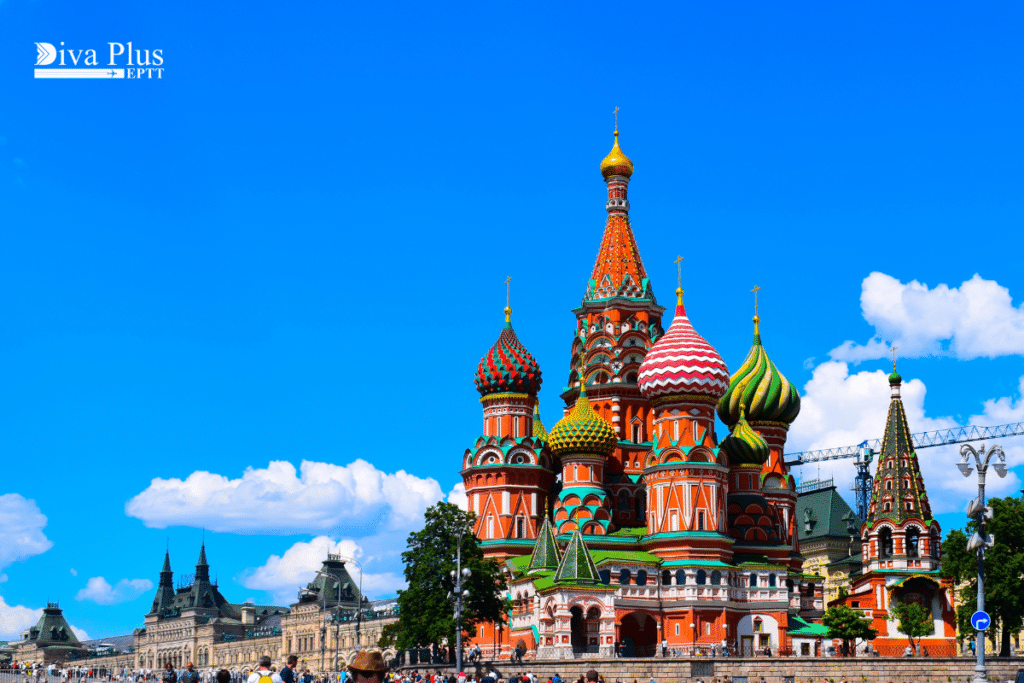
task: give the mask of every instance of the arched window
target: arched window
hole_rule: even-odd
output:
[[[624,568],[620,571],[619,578],[619,585],[629,585],[631,580],[631,574],[629,570]]]
[[[792,592],[793,592],[794,588],[794,583],[792,579],[787,579],[786,582],[787,591]]]
[[[642,442],[642,428],[640,422],[635,422],[632,426],[632,438],[633,442],[638,444]],[[635,383],[635,380],[630,383]]]
[[[891,479],[887,479],[885,482],[885,490],[890,491],[893,489],[893,483]]]
[[[685,585],[686,581],[686,575],[685,570],[679,569],[676,573],[676,581],[677,585]]]
[[[930,553],[931,557],[937,559],[940,557],[940,553],[941,547],[938,532],[933,528],[931,535],[930,549]]]
[[[919,539],[920,531],[915,527],[911,527],[907,529],[905,536],[906,544],[906,553],[908,557],[919,558]]]
[[[636,585],[643,586],[647,585],[647,572],[641,568],[637,573],[636,581]]]
[[[718,570],[714,570],[711,575],[711,585],[721,585],[722,573]]]
[[[768,583],[769,587],[776,587],[777,585],[777,578],[775,574],[771,573],[768,578]]]
[[[887,469],[893,469],[893,461],[891,458],[887,460],[886,470]]]
[[[646,495],[644,491],[640,491],[634,498],[635,509],[635,513],[637,521],[642,524],[646,522]]]
[[[671,585],[672,574],[670,570],[662,570],[661,582],[663,586]]]
[[[752,572],[749,576],[749,587],[757,587],[758,583],[757,578],[757,574]]]
[[[806,597],[814,597],[815,593],[815,585],[813,582],[809,582],[806,586]]]
[[[608,585],[610,584],[610,570],[604,569],[606,570],[600,570],[599,573],[600,580],[603,584]]]
[[[901,462],[901,467],[903,468],[907,468],[908,466],[908,462],[906,458],[903,458]]]
[[[629,495],[627,491],[623,490],[619,492],[618,501],[618,507],[620,511],[628,511],[630,506]]]
[[[886,501],[883,505],[883,512],[887,512],[891,511],[892,507],[892,506],[891,502]]]
[[[906,502],[905,503],[905,510],[908,511],[913,511],[913,503],[909,501],[908,501]]]
[[[696,585],[705,585],[707,581],[706,574],[705,570],[697,570],[696,581]]]
[[[891,529],[887,527],[883,527],[879,533],[877,542],[878,546],[878,553],[880,558],[888,558],[892,557],[893,551],[893,542]]]

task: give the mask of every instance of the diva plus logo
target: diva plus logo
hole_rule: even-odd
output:
[[[110,42],[98,51],[92,48],[73,48],[60,41],[59,46],[45,42],[37,42],[34,78],[81,79],[162,79],[164,70],[163,49],[142,49],[134,47],[132,42],[124,43]]]

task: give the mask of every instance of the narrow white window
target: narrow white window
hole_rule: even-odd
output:
[[[510,514],[510,491],[502,491],[502,514],[506,515]]]
[[[494,538],[494,518],[492,515],[488,515],[487,519],[486,528],[486,534],[488,538]]]
[[[514,435],[517,439],[520,435],[520,419],[517,415],[514,419]]]

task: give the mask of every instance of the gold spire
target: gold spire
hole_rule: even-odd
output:
[[[677,265],[677,288],[676,292],[677,296],[677,305],[682,305],[682,299],[684,292],[683,288],[681,286],[681,264],[684,259],[680,254],[675,261]]]
[[[762,288],[759,286],[755,285],[751,291],[754,295],[755,310],[755,314],[753,318],[753,321],[755,325],[755,334],[759,334],[759,323],[760,319],[758,313],[758,303],[757,299],[758,295],[758,291]]]
[[[506,287],[506,306],[504,310],[505,316],[506,317],[505,322],[510,323],[511,316],[512,310],[510,306],[510,286],[511,276],[508,276],[505,281]]]
[[[618,141],[617,117],[618,107],[615,110],[615,128],[614,135],[615,137],[612,149],[601,163],[600,170],[606,180],[612,176],[623,176],[627,178],[631,177],[634,168],[632,162],[622,151],[619,146]]]

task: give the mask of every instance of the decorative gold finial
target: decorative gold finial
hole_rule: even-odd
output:
[[[510,286],[511,276],[508,276],[505,281],[506,287],[506,306],[504,310],[506,318],[506,323],[510,323],[510,319],[512,310],[510,306]]]
[[[613,113],[615,117],[615,131],[617,134],[618,130],[617,119],[617,115],[620,109],[619,107],[615,107]]]
[[[677,296],[677,305],[682,305],[682,298],[684,291],[681,285],[681,264],[684,259],[681,255],[678,255],[674,262],[677,264],[677,288],[676,292]]]
[[[890,351],[891,351],[893,358],[893,371],[895,374],[896,370],[896,360],[897,356],[896,351],[898,350],[898,346],[893,345],[895,346],[892,346]]]
[[[753,322],[755,323],[755,333],[759,333],[759,322],[760,320],[758,312],[758,291],[762,288],[756,284],[750,292],[754,294],[755,304],[755,314],[753,318]]]

